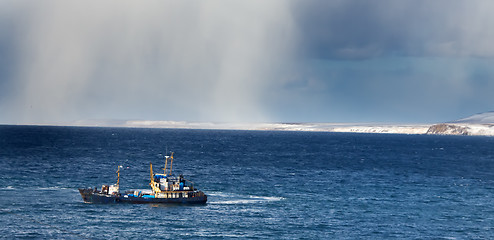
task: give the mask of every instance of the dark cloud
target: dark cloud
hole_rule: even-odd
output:
[[[391,0],[375,1],[360,1],[356,0],[340,1],[309,0],[294,2],[294,15],[301,33],[301,52],[311,57],[333,59],[362,59],[387,56],[414,56],[418,57],[437,56],[494,56],[494,47],[488,46],[484,43],[494,40],[494,31],[491,27],[494,23],[494,17],[486,10],[494,5],[486,1],[475,2],[467,1],[449,1],[445,0],[431,1],[424,0],[410,1],[395,1]],[[478,39],[478,37],[489,37],[490,39]]]
[[[285,99],[273,111],[288,111],[282,115],[286,118],[293,112],[300,113],[291,115],[291,121],[318,121],[325,122],[329,121],[378,122],[426,122],[431,123],[435,122],[448,121],[477,112],[487,111],[493,108],[494,95],[488,93],[494,91],[494,70],[489,67],[494,61],[483,58],[434,58],[412,57],[378,57],[358,61],[348,60],[339,60],[318,59],[300,63],[298,73],[283,88],[285,92],[277,99]]]
[[[363,1],[359,0],[247,1],[226,0],[196,1],[150,1],[146,3],[110,0],[75,2],[48,0],[40,2],[0,0],[0,122],[16,123],[69,121],[87,118],[213,121],[434,121],[454,119],[454,115],[464,116],[489,109],[494,99],[494,72],[491,68],[494,57],[494,17],[490,10],[494,8],[493,1],[405,0]]]

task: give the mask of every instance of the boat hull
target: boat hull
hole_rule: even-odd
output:
[[[92,189],[79,189],[81,196],[86,203],[116,203],[118,198],[118,196],[114,195],[104,194],[97,192],[96,192]]]
[[[97,192],[90,188],[88,189],[78,189],[85,203],[98,203],[102,204],[115,203],[120,203],[143,204],[205,204],[207,201],[207,195],[203,194],[203,193],[198,196],[191,197],[169,198],[140,197],[131,196],[127,195],[113,195]]]

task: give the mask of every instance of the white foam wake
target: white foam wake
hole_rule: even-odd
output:
[[[285,199],[283,197],[265,196],[244,195],[231,193],[215,192],[212,193],[208,193],[209,196],[211,196],[210,199],[209,204],[229,204],[227,205],[234,204],[255,204],[267,202],[280,201]]]

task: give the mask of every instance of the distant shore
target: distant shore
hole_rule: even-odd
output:
[[[158,121],[136,120],[125,121],[113,120],[85,120],[67,124],[41,124],[47,126],[67,126],[90,127],[115,127],[138,128],[159,128],[182,129],[198,129],[221,130],[248,130],[271,131],[296,131],[319,132],[362,133],[401,134],[420,134],[443,135],[460,135],[483,136],[494,136],[494,124],[451,123],[427,124],[394,124],[372,123],[225,123],[203,122],[167,121]]]
[[[384,133],[407,134],[425,134],[433,124],[391,124],[369,123],[235,123],[201,122],[169,121],[153,121],[141,120],[119,121],[100,121],[92,120],[90,121],[79,121],[70,125],[81,126],[92,126],[115,127],[144,128],[162,128],[185,129],[205,129],[228,130],[253,130],[276,131],[297,131],[320,132],[345,132],[368,133]]]
[[[225,123],[203,122],[169,121],[128,120],[130,121],[116,120],[84,120],[66,124],[29,124],[31,125],[54,126],[98,127],[148,128],[190,129],[223,130],[247,130],[270,131],[295,131],[318,132],[361,133],[401,134],[418,134],[441,135],[459,135],[482,136],[494,136],[494,124],[455,123],[421,124],[394,124],[372,123]]]

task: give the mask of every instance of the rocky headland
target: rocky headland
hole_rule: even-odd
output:
[[[452,135],[463,135],[486,136],[494,136],[494,112],[486,112],[473,115],[466,118],[461,119],[447,123],[434,124],[427,130],[426,134]]]

